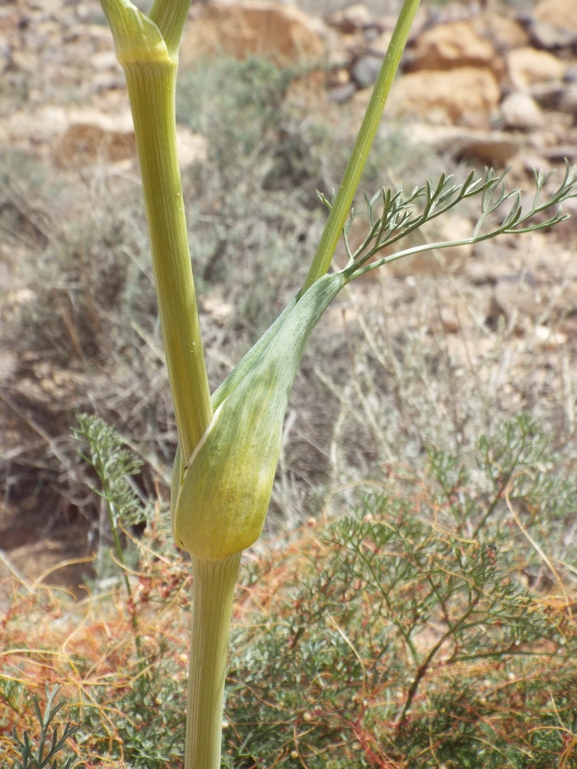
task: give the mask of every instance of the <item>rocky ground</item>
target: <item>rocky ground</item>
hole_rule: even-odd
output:
[[[533,167],[551,170],[577,159],[577,0],[540,0],[531,11],[470,3],[422,7],[388,105],[389,119],[400,125],[407,142],[429,149],[449,162],[511,168],[511,181],[529,190]],[[444,348],[471,372],[483,357],[494,357],[490,378],[508,412],[543,402],[544,415],[562,424],[565,436],[574,434],[576,390],[577,266],[575,256],[576,217],[556,229],[462,251],[443,260],[419,259],[397,265],[387,286],[368,280],[352,293],[347,312],[355,318],[360,304],[385,300],[393,312],[392,329],[408,324],[443,335]],[[102,175],[137,181],[135,147],[123,78],[97,1],[24,0],[0,7],[0,153],[27,159],[74,185],[94,186]],[[32,479],[46,479],[48,453],[71,478],[75,471],[59,447],[75,404],[88,407],[78,392],[103,385],[93,371],[64,369],[48,356],[27,360],[14,338],[5,336],[0,348],[0,458],[4,499],[0,514],[0,575],[21,573],[32,582],[63,560],[82,560],[58,571],[54,579],[76,585],[90,551],[89,523],[77,514],[78,498],[71,497],[64,503],[55,489],[39,501]],[[241,59],[251,53],[270,57],[280,65],[304,58],[313,65],[288,95],[338,123],[343,115],[361,115],[390,39],[395,15],[379,15],[359,4],[315,18],[290,4],[246,0],[193,5],[182,46],[182,68],[193,68],[198,58],[219,51]],[[35,304],[35,293],[30,287],[31,254],[41,254],[52,234],[44,228],[42,211],[19,187],[15,173],[2,178],[4,202],[0,214],[0,316],[6,329],[23,307]],[[179,126],[180,158],[183,169],[205,161],[206,138],[183,125]],[[444,277],[435,283],[434,302],[424,301],[421,280],[433,273]],[[466,215],[449,220],[447,236],[456,237],[471,225]],[[18,487],[22,457],[27,456],[26,489]],[[206,301],[204,315],[217,317],[223,306]],[[568,201],[567,210],[577,214],[575,201]],[[74,345],[74,323],[67,323]]]

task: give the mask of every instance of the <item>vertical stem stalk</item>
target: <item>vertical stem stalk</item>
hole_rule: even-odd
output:
[[[155,0],[154,4],[149,15],[149,17],[158,27],[166,44],[168,52],[172,57],[177,55],[183,30],[188,13],[191,4],[191,0]]]
[[[156,286],[169,375],[182,454],[186,461],[204,433],[212,417],[209,388],[202,345],[190,257],[181,182],[177,156],[174,101],[176,72],[176,61],[167,57],[159,61],[139,61],[125,65],[125,71],[136,135],[147,215]]]
[[[375,136],[381,119],[386,100],[390,91],[420,0],[404,0],[385,58],[375,85],[350,158],[320,241],[303,289],[305,291],[320,277],[327,273],[338,241],[345,224]]]
[[[203,561],[193,557],[193,615],[188,690],[185,754],[185,769],[220,769],[223,707],[227,650],[235,587],[241,556],[240,552],[225,559],[217,561]]]

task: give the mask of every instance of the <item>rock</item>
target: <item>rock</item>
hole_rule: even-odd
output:
[[[365,33],[365,40],[367,44],[367,52],[379,55],[384,58],[387,52],[392,36],[392,31],[387,30],[374,36],[370,34]]]
[[[423,71],[410,73],[397,79],[392,88],[389,103],[389,114],[403,115],[432,116],[439,122],[465,122],[471,125],[487,123],[492,115],[497,111],[501,91],[491,70],[474,67],[463,67],[442,72]]]
[[[564,220],[554,227],[555,236],[562,242],[574,243],[577,233],[577,198],[569,198],[563,202],[561,207],[564,214],[569,214],[569,218]],[[577,156],[575,154],[573,162]],[[573,319],[577,322],[577,317]],[[577,338],[577,334],[573,337]]]
[[[563,144],[541,150],[543,157],[555,163],[561,163],[565,160],[569,160],[573,164],[577,159],[577,145],[563,145]]]
[[[506,96],[500,106],[500,109],[504,124],[507,128],[525,130],[534,130],[540,128],[544,125],[544,116],[538,104],[529,94],[516,92]]]
[[[506,318],[510,329],[515,326],[519,315],[525,315],[534,320],[543,313],[545,307],[541,303],[539,295],[535,287],[535,279],[531,273],[524,274],[500,276],[494,289],[492,309],[486,322],[492,328],[496,328],[499,314]]]
[[[102,71],[108,69],[114,70],[120,73],[122,69],[117,59],[115,51],[104,50],[94,54],[91,58],[92,67],[97,71]]]
[[[325,50],[323,57],[324,64],[333,70],[340,68],[348,68],[353,60],[357,48],[363,44],[362,35],[360,37],[339,34],[334,28],[327,27],[327,33],[324,38]],[[349,37],[354,37],[353,43],[349,44]]]
[[[493,68],[497,59],[496,51],[489,40],[477,34],[469,22],[456,22],[436,26],[420,35],[413,50],[411,51],[408,71],[413,72],[424,70],[446,70],[464,67],[476,67]]]
[[[350,72],[353,79],[362,89],[373,85],[377,78],[383,63],[383,57],[378,55],[369,53],[362,56],[355,61],[351,68]]]
[[[57,138],[69,126],[66,112],[62,107],[46,106],[34,111],[29,109],[13,112],[7,121],[3,121],[0,127],[0,144],[7,144],[21,148],[24,139],[33,144],[49,143]]]
[[[53,159],[59,167],[77,167],[101,162],[114,163],[136,157],[136,146],[131,115],[128,110],[115,114],[101,112],[90,108],[72,108],[54,113],[54,124],[59,128],[55,137],[46,137],[42,140],[46,142],[49,138],[54,147]]]
[[[572,83],[564,88],[556,105],[559,110],[577,116],[577,83]]]
[[[75,168],[98,163],[116,163],[136,157],[136,144],[130,116],[125,114],[114,116],[97,113],[91,110],[78,110],[70,114],[68,126],[62,133],[54,151],[54,160],[59,167],[68,168]],[[177,148],[180,168],[184,170],[196,163],[204,163],[207,156],[207,140],[199,134],[194,134],[185,126],[177,125]]]
[[[529,45],[529,36],[522,26],[516,21],[508,17],[496,13],[486,12],[473,18],[470,23],[472,28],[479,36],[489,39],[497,52],[501,55],[514,48],[523,47]]]
[[[441,305],[439,312],[441,323],[446,333],[454,334],[459,331],[460,326],[457,314],[453,306],[445,305]]]
[[[519,141],[508,133],[495,131],[483,131],[453,126],[432,126],[427,124],[417,123],[406,127],[406,132],[410,141],[417,144],[427,144],[440,154],[449,155],[455,158],[471,158],[493,167],[503,167],[516,155],[519,149]]]
[[[577,116],[577,83],[568,82],[566,81],[561,83],[557,82],[537,84],[531,88],[530,93],[539,106],[545,109],[553,110],[570,115]]]
[[[535,8],[533,14],[536,19],[557,27],[561,27],[570,30],[577,35],[577,0],[541,0]]]
[[[528,34],[531,44],[537,48],[548,50],[553,50],[570,47],[574,46],[577,41],[577,34],[571,30],[565,27],[556,26],[548,21],[538,19],[530,15],[524,19],[524,26]]]
[[[328,95],[329,101],[337,104],[341,104],[346,102],[353,98],[357,90],[357,88],[355,84],[351,82],[335,87],[329,90]]]
[[[507,68],[509,77],[515,89],[519,91],[527,91],[534,84],[550,81],[562,80],[566,69],[565,63],[546,51],[540,51],[530,47],[511,50],[506,57]]]
[[[61,167],[74,167],[101,162],[108,163],[118,162],[136,156],[136,144],[133,132],[107,131],[95,124],[75,123],[66,130],[57,147],[54,156],[57,165]]]
[[[295,7],[265,0],[225,0],[205,6],[199,16],[185,30],[181,47],[180,59],[184,66],[189,66],[203,56],[221,53],[241,60],[252,54],[267,57],[279,64],[305,59],[319,59],[323,52],[323,43],[313,21],[306,14]]]
[[[557,81],[550,81],[552,82],[539,83],[531,87],[530,94],[540,107],[547,109],[559,109],[562,98],[566,87],[564,83]]]
[[[354,4],[342,10],[337,11],[328,17],[327,22],[329,25],[338,29],[341,33],[348,34],[371,27],[375,23],[372,15],[365,5],[361,4]]]
[[[133,123],[132,116],[127,104],[122,99],[121,104],[121,110],[115,112],[107,111],[105,112],[95,108],[87,107],[75,107],[71,108],[66,111],[68,121],[72,124],[77,123],[91,123],[97,125],[107,131],[129,132],[133,130]]]
[[[535,325],[534,332],[538,345],[545,349],[555,349],[567,343],[567,335],[554,328],[542,325]]]
[[[551,170],[550,164],[543,156],[542,151],[538,152],[530,147],[524,147],[516,157],[514,163],[511,163],[511,174],[512,179],[534,177],[535,171],[539,170],[547,173]],[[531,203],[528,197],[521,199],[526,210],[531,208]]]
[[[349,69],[342,67],[339,68],[335,69],[328,76],[326,85],[330,88],[334,88],[348,84],[351,80]]]
[[[561,112],[547,112],[544,127],[527,135],[527,144],[531,149],[539,154],[543,157],[555,157],[562,146],[574,144],[575,140],[572,135],[571,126],[573,122],[572,116]]]

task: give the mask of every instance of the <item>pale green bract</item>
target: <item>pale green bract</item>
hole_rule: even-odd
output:
[[[197,558],[214,561],[225,558],[252,545],[260,536],[270,501],[281,445],[283,422],[290,392],[306,343],[322,314],[347,281],[340,272],[320,278],[299,301],[293,300],[277,321],[243,359],[213,395],[212,402],[215,414],[205,434],[184,467],[179,450],[173,471],[171,516],[173,533],[177,545]]]

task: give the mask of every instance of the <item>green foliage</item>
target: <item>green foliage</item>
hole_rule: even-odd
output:
[[[92,701],[81,709],[76,709],[72,712],[81,724],[75,740],[82,746],[82,754],[87,758],[105,757],[116,765],[139,769],[163,769],[167,766],[178,765],[183,756],[183,738],[186,708],[184,671],[175,667],[172,651],[165,642],[161,641],[154,653],[147,658],[150,674],[147,678],[146,687],[141,687],[128,680],[112,691],[105,686],[96,686],[91,689]]]
[[[210,158],[220,173],[226,174],[229,180],[238,179],[239,172],[254,155],[262,155],[264,142],[269,132],[278,129],[287,116],[284,104],[287,89],[298,72],[290,69],[280,69],[269,61],[255,57],[249,57],[243,62],[222,57],[216,60],[206,61],[181,76],[177,97],[177,117],[180,121],[188,123],[193,131],[200,132],[209,139]]]
[[[577,640],[568,583],[572,573],[567,528],[574,525],[575,486],[555,473],[558,462],[534,422],[523,416],[478,441],[477,463],[430,447],[427,479],[423,483],[403,481],[386,495],[373,493],[355,499],[348,516],[316,530],[307,554],[288,559],[278,595],[267,597],[265,579],[272,567],[265,562],[254,571],[251,589],[265,608],[236,630],[237,654],[230,675],[230,721],[225,742],[228,767],[275,765],[319,767],[503,767],[547,769],[554,762],[567,769],[575,757],[577,714],[575,707]],[[190,124],[209,136],[209,161],[196,202],[200,218],[210,219],[213,240],[203,238],[199,228],[201,276],[209,284],[225,273],[240,295],[247,284],[243,317],[255,326],[262,310],[275,315],[274,302],[284,283],[299,283],[294,256],[318,222],[315,213],[287,215],[287,189],[305,210],[321,169],[302,129],[284,102],[293,75],[252,59],[211,82],[204,74],[203,87],[222,95],[213,111],[189,105]],[[560,213],[531,225],[529,218],[575,194],[575,171],[568,168],[559,189],[543,202],[538,199],[549,177],[536,175],[537,193],[529,213],[523,213],[518,192],[506,193],[502,178],[489,173],[481,183],[471,176],[456,186],[444,173],[436,187],[428,182],[407,196],[384,189],[367,202],[370,232],[354,254],[346,241],[349,260],[346,276],[352,278],[402,255],[443,246],[477,242],[502,233],[521,233],[555,224],[563,218]],[[179,759],[183,725],[180,671],[163,639],[156,644],[139,632],[138,599],[124,573],[137,655],[136,677],[113,689],[99,682],[92,689],[81,736],[87,749],[132,767],[159,767]],[[139,467],[114,431],[100,419],[83,416],[76,434],[89,444],[86,457],[101,483],[94,491],[105,500],[120,565],[124,564],[120,530],[147,518],[130,479]],[[482,199],[478,226],[467,240],[416,247],[369,264],[371,257],[477,193]],[[26,731],[22,743],[14,736],[31,768],[31,749]],[[49,761],[71,731],[59,741],[55,730]],[[193,75],[190,88],[193,99],[202,93]],[[43,759],[44,736],[36,768]],[[111,280],[113,302],[118,282]],[[82,347],[68,328],[74,346]]]
[[[113,541],[119,566],[121,567],[128,600],[131,604],[133,599],[129,576],[125,569],[126,561],[121,535],[123,528],[137,525],[150,519],[152,505],[145,506],[130,479],[138,472],[143,463],[127,449],[124,442],[113,428],[100,418],[93,415],[80,414],[77,418],[79,427],[72,430],[77,440],[84,440],[88,446],[88,454],[78,453],[94,470],[100,482],[100,489],[89,484],[89,488],[104,500]],[[137,616],[133,612],[132,617],[135,644],[142,671],[143,667],[141,644],[139,633]],[[144,685],[144,676],[140,680],[140,685]],[[101,549],[104,542],[99,542]]]
[[[186,464],[178,457],[175,463],[172,492],[171,511],[173,534],[178,545],[195,557],[215,561],[240,552],[254,544],[260,536],[269,506],[282,443],[283,421],[291,388],[306,344],[319,318],[344,284],[342,275],[325,275],[296,303],[292,303],[261,341],[257,343],[216,392],[212,400],[215,415],[204,440]]]
[[[63,769],[70,769],[74,761],[74,755],[69,756],[61,765],[56,755],[63,751],[69,738],[77,731],[78,727],[67,723],[64,727],[61,737],[58,733],[58,725],[54,724],[55,719],[61,709],[65,705],[65,701],[54,702],[60,687],[56,686],[50,691],[46,690],[47,700],[43,716],[36,696],[33,701],[36,716],[40,730],[37,745],[33,743],[27,731],[23,732],[22,739],[18,735],[16,729],[13,730],[12,738],[16,745],[21,757],[14,762],[12,769],[58,769],[59,765]]]
[[[147,519],[149,512],[143,505],[142,501],[129,479],[139,472],[142,462],[127,448],[125,443],[115,430],[100,418],[93,415],[79,414],[77,418],[79,427],[73,429],[75,437],[86,442],[88,446],[88,454],[79,454],[94,470],[101,484],[100,489],[90,485],[91,489],[104,499],[107,505],[113,530],[139,524]]]
[[[522,566],[533,559],[532,546],[511,520],[502,496],[512,477],[523,471],[527,482],[514,490],[516,503],[532,503],[532,514],[526,525],[535,532],[556,519],[575,522],[575,506],[566,507],[576,487],[560,477],[546,438],[524,414],[479,440],[478,473],[474,466],[460,467],[441,451],[431,451],[427,487],[402,497],[365,494],[351,514],[314,532],[306,567],[300,558],[284,567],[280,592],[237,629],[232,648],[241,648],[231,661],[228,703],[230,726],[226,733],[227,767],[267,765],[322,767],[403,766],[419,769],[427,767],[515,767],[526,769],[551,767],[561,755],[577,723],[577,672],[577,634],[572,610],[563,597],[564,585],[555,585],[561,592],[550,601],[521,585]],[[253,570],[251,590],[275,575],[272,560]],[[553,527],[547,539],[547,551],[557,554],[563,546],[561,528]],[[496,495],[499,499],[489,519],[483,517]],[[479,528],[479,537],[469,534],[471,527]],[[505,475],[494,472],[498,463]]]
[[[543,192],[553,173],[535,172],[535,193],[529,211],[523,211],[520,189],[507,191],[505,184],[506,172],[498,176],[491,170],[487,171],[484,179],[475,178],[475,171],[471,172],[462,184],[452,184],[452,176],[443,173],[435,186],[429,180],[422,186],[418,186],[407,196],[401,191],[384,188],[371,198],[365,197],[370,228],[366,237],[353,254],[350,249],[347,234],[357,212],[353,211],[343,231],[349,262],[345,274],[353,277],[405,256],[427,250],[476,243],[505,234],[521,234],[551,227],[567,218],[560,209],[540,220],[536,218],[569,198],[577,196],[577,168],[566,163],[564,176],[556,190],[544,196]],[[438,217],[444,215],[464,201],[477,196],[481,197],[481,211],[476,225],[467,239],[423,245],[402,250],[379,260],[362,269],[365,264],[379,252],[393,245]],[[321,194],[320,199],[331,209],[333,205]]]

